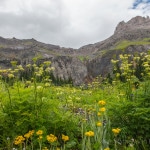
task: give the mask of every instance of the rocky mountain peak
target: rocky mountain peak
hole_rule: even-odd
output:
[[[138,29],[149,29],[150,27],[150,20],[149,16],[145,17],[137,16],[133,18],[127,22],[122,21],[118,24],[114,33],[115,34],[123,33],[127,31]]]

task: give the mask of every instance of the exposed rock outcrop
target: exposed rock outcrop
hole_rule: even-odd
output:
[[[79,85],[82,84],[87,75],[87,69],[86,65],[82,63],[79,59],[75,57],[65,56],[58,56],[56,57],[55,57],[51,59],[52,64],[53,65],[51,66],[55,68],[54,75],[55,77],[60,78],[63,80],[69,81],[67,80],[71,79],[72,79],[72,80],[75,85]]]

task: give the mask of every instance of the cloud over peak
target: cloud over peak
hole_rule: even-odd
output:
[[[129,0],[125,1],[115,0],[108,1],[104,0],[46,0],[27,0],[23,1],[17,0],[0,0],[0,20],[1,18],[0,27],[0,36],[11,38],[12,37],[21,38],[34,38],[42,42],[54,44],[66,47],[72,47],[77,48],[86,44],[93,43],[103,40],[113,34],[115,28],[118,23],[123,20],[127,21],[128,20],[138,15],[145,16],[150,14],[149,10],[150,0]]]

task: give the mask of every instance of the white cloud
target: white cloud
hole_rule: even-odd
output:
[[[135,0],[129,0],[125,1],[115,0],[108,1],[104,0],[35,0],[27,0],[23,1],[19,0],[0,0],[0,36],[11,38],[12,37],[21,38],[34,38],[42,42],[54,44],[66,47],[73,47],[77,48],[86,44],[94,43],[103,40],[112,35],[114,31],[116,26],[119,22],[123,20],[127,21],[133,17],[139,15],[143,16],[150,15],[148,4],[140,5],[135,9],[132,9],[132,6]]]

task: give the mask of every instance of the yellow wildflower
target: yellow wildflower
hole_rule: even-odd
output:
[[[44,64],[47,65],[47,66],[51,64],[51,62],[49,61],[45,61]]]
[[[32,130],[30,131],[23,136],[27,139],[31,137],[33,135],[34,131],[35,130]]]
[[[101,122],[97,122],[97,124],[95,124],[99,127],[103,125],[102,124]]]
[[[104,107],[100,108],[100,110],[101,112],[105,112],[107,110],[105,109],[107,108]]]
[[[15,73],[19,72],[19,69],[14,69]]]
[[[96,114],[99,116],[101,116],[101,113],[99,112]]]
[[[55,135],[51,134],[49,135],[47,135],[47,141],[49,141],[51,143],[55,142],[57,139],[57,137]]]
[[[14,75],[12,74],[8,74],[9,79],[10,78],[14,78]]]
[[[3,73],[9,72],[6,70],[2,70],[2,74]]]
[[[94,132],[92,131],[87,131],[89,132],[85,132],[85,136],[91,137],[94,136]]]
[[[45,83],[45,87],[49,87],[50,85],[50,83]]]
[[[37,77],[39,77],[43,74],[36,72],[35,73]]]
[[[112,132],[115,134],[113,135],[118,135],[120,133],[121,129],[117,128],[116,129],[112,129]]]
[[[18,65],[20,66],[17,66],[20,71],[23,71],[24,70],[22,66],[23,65]]]
[[[43,133],[43,131],[41,130],[39,130],[35,133],[38,135],[42,135]]]
[[[107,103],[103,100],[101,100],[97,103],[100,105],[102,105],[102,106],[106,104]]]
[[[23,136],[19,136],[15,138],[14,144],[17,145],[22,144],[24,142],[25,138]]]
[[[110,150],[110,148],[106,147],[108,148],[103,149],[106,150]]]
[[[49,68],[48,66],[45,70],[46,72],[50,72],[51,70],[50,66]]]
[[[31,64],[27,64],[26,67],[29,67],[27,68],[31,67]]]
[[[43,89],[43,87],[41,86],[37,86],[37,90],[39,90],[39,91]]]
[[[14,71],[10,71],[11,74],[14,74],[16,72]]]
[[[27,133],[23,136],[27,139],[30,138],[30,134],[28,133]]]
[[[69,137],[65,135],[62,134],[62,140],[65,142],[69,140]]]
[[[30,130],[32,131],[29,131],[31,137],[34,133],[34,130]]]
[[[38,138],[38,140],[41,140],[43,137],[41,134]]]
[[[14,66],[18,65],[17,64],[17,61],[11,61],[11,65]]]
[[[26,81],[26,84],[31,84],[31,81]]]

